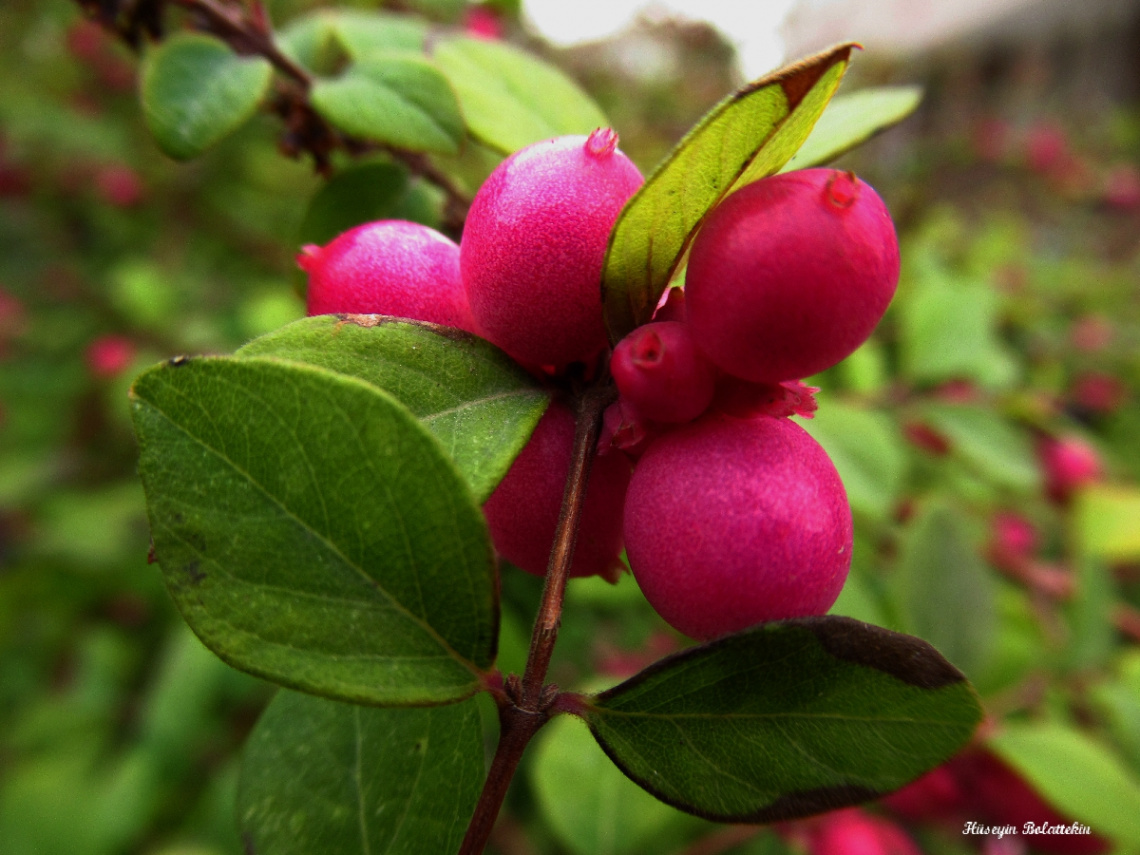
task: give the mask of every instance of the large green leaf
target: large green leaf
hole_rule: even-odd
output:
[[[548,404],[548,395],[506,355],[482,339],[439,326],[371,316],[346,316],[307,317],[252,342],[236,352],[240,356],[273,356],[301,362],[360,379],[385,390],[407,407],[439,439],[481,503],[486,500],[523,447]]]
[[[845,43],[751,83],[716,106],[685,137],[627,203],[610,236],[602,282],[606,321],[612,341],[616,342],[636,326],[649,320],[664,290],[679,267],[698,228],[708,211],[733,190],[777,172],[804,142],[835,91],[846,68],[853,45]]]
[[[428,32],[427,26],[421,19],[411,16],[364,10],[337,9],[324,11],[335,37],[353,60],[359,62],[375,56],[395,51],[419,52],[423,50]]]
[[[1111,752],[1087,735],[1069,727],[1051,723],[1018,724],[1007,722],[997,734],[989,738],[988,745],[1027,779],[1040,794],[1061,813],[1089,825],[1094,832],[1105,835],[1131,847],[1140,847],[1140,780]]]
[[[201,34],[179,33],[147,52],[141,75],[141,96],[145,118],[149,129],[164,152],[177,159],[192,158],[234,131],[250,117],[267,92],[272,74],[272,66],[265,58],[237,56],[226,44],[215,38]]]
[[[468,38],[451,38],[439,42],[433,49],[433,57],[456,91],[471,135],[481,143],[504,154],[509,154],[534,142],[566,134],[586,134],[609,123],[607,118],[585,92],[561,71],[536,57],[504,43]]]
[[[267,708],[245,745],[237,803],[238,820],[247,851],[280,855],[435,855],[457,851],[483,781],[483,747],[478,710],[473,700],[443,707],[377,710],[281,690]]]
[[[342,77],[318,80],[312,88],[310,97],[314,108],[326,119],[349,134],[415,151],[451,154],[457,153],[464,134],[463,121],[455,95],[447,81],[433,65],[422,57],[407,54],[371,55],[367,61],[354,64]]]
[[[827,107],[805,142],[781,170],[786,172],[827,163],[909,116],[918,107],[922,97],[922,88],[915,86],[890,86],[870,88],[835,97]]]
[[[421,704],[453,701],[474,694],[495,656],[497,606],[491,550],[480,509],[440,446],[402,405],[380,390],[361,381],[311,367],[265,359],[181,357],[142,374],[132,390],[133,416],[141,447],[140,471],[146,493],[155,552],[174,600],[201,640],[230,664],[291,687],[346,700],[380,704]]]
[[[721,821],[767,822],[803,816],[869,800],[899,787],[947,759],[967,741],[982,715],[977,699],[964,677],[924,641],[842,617],[831,616],[771,623],[688,650],[660,662],[586,704],[582,714],[606,753],[636,782],[666,802],[687,811]]]
[[[972,542],[966,522],[954,508],[942,504],[931,504],[912,524],[903,545],[897,581],[906,628],[930,642],[945,656],[968,674],[977,674],[991,656],[996,629],[995,585],[985,564]]]

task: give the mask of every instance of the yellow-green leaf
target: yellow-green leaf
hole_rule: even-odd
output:
[[[602,288],[607,327],[614,342],[651,317],[661,295],[681,265],[690,244],[706,214],[724,197],[742,186],[778,172],[803,144],[840,83],[854,45],[849,43],[835,47],[757,80],[727,98],[707,114],[663,161],[625,207],[611,234],[603,275]]]

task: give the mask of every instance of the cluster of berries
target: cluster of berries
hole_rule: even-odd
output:
[[[649,601],[671,625],[693,638],[707,639],[769,620],[825,613],[846,580],[851,558],[852,522],[843,486],[827,454],[788,416],[813,412],[812,390],[798,381],[843,360],[870,335],[894,293],[899,271],[897,239],[888,212],[874,190],[848,173],[815,168],[771,177],[737,190],[709,213],[691,248],[684,290],[672,289],[652,320],[618,343],[609,362],[620,397],[606,414],[598,455],[593,459],[571,574],[615,577],[623,542],[635,576]],[[555,378],[573,363],[596,365],[607,348],[600,284],[608,237],[622,208],[644,179],[619,149],[615,132],[601,128],[587,137],[564,137],[538,143],[509,156],[485,181],[472,203],[460,246],[424,226],[390,220],[346,232],[324,247],[306,246],[298,261],[309,274],[308,313],[384,313],[458,327],[486,338],[533,372]],[[496,549],[508,560],[530,573],[545,574],[575,436],[573,412],[556,399],[484,509]]]

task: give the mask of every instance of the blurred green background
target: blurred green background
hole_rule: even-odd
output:
[[[878,188],[895,214],[902,242],[903,273],[897,298],[873,340],[822,378],[818,417],[805,425],[829,450],[844,479],[856,517],[856,564],[836,611],[926,637],[973,679],[993,721],[1053,721],[1081,730],[1140,779],[1140,163],[1140,120],[1133,64],[1094,74],[1079,51],[1052,55],[1032,41],[1020,45],[959,43],[916,59],[858,56],[848,90],[866,83],[923,82],[929,94],[918,115],[843,161]],[[178,618],[148,557],[148,533],[126,398],[131,378],[151,363],[180,353],[225,352],[304,314],[295,264],[309,201],[322,184],[309,165],[278,152],[276,119],[263,115],[202,159],[179,165],[161,155],[145,131],[136,96],[137,58],[63,0],[6,0],[0,11],[0,804],[0,852],[4,855],[235,855],[241,851],[231,812],[239,749],[273,687],[229,669],[200,646]],[[767,832],[712,826],[658,805],[605,764],[579,724],[559,720],[530,751],[493,845],[501,853],[780,852],[790,845]],[[730,43],[707,26],[653,20],[612,41],[556,51],[528,36],[508,3],[492,9],[504,33],[553,58],[592,91],[622,134],[623,147],[646,172],[705,110],[740,82]],[[628,577],[614,588],[594,579],[573,583],[552,677],[563,687],[606,685],[685,643],[654,615]],[[522,573],[504,576],[503,670],[520,670],[540,583]],[[676,58],[650,75],[612,57],[646,39]],[[400,5],[453,27],[469,12],[461,1],[423,0]],[[917,828],[928,852],[964,852],[965,842]],[[298,0],[272,6],[280,21],[320,4]]]

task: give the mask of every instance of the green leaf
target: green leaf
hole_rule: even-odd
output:
[[[865,142],[872,137],[907,118],[918,107],[922,97],[922,88],[917,86],[886,86],[866,89],[834,97],[802,146],[781,170],[785,172],[825,164]]]
[[[239,57],[222,41],[202,34],[179,33],[146,53],[141,76],[141,98],[146,122],[161,149],[175,159],[188,159],[196,156],[231,133],[251,117],[268,90],[272,75],[272,65],[262,57]]]
[[[489,496],[526,443],[549,402],[548,394],[510,358],[482,339],[444,327],[372,316],[349,315],[308,317],[250,343],[236,353],[242,357],[280,357],[360,379],[391,394],[412,412],[445,448],[481,504]]]
[[[1090,826],[1093,831],[1130,846],[1140,846],[1140,781],[1108,750],[1090,737],[1074,729],[1053,723],[1016,724],[1007,722],[999,732],[988,739],[988,746],[1029,781],[1041,796],[1061,813]]]
[[[813,419],[803,422],[803,428],[824,447],[839,473],[853,509],[877,519],[886,519],[893,511],[905,477],[906,457],[902,440],[893,421],[883,413],[859,408],[829,400],[815,415]]]
[[[350,57],[358,63],[379,55],[395,51],[404,51],[418,53],[423,51],[428,31],[425,23],[415,17],[361,10],[340,9],[333,12],[326,12],[336,37]]]
[[[433,49],[433,58],[456,90],[470,134],[483,144],[504,154],[509,154],[532,143],[562,135],[585,134],[610,123],[600,109],[580,87],[560,70],[536,57],[504,43],[468,38],[453,38],[440,41]]]
[[[322,186],[310,202],[298,234],[298,245],[312,244],[323,245],[340,234],[358,225],[384,219],[400,219],[418,222],[433,228],[439,225],[440,208],[427,186],[420,179],[412,180],[404,168],[388,162],[371,162],[350,167],[340,172]]]
[[[334,72],[338,63],[344,63],[345,53],[336,37],[335,16],[324,9],[294,19],[274,33],[274,41],[281,52],[314,73],[318,74]]]
[[[535,795],[543,815],[561,842],[577,855],[623,855],[663,850],[661,834],[675,828],[679,819],[687,819],[640,788],[615,767],[582,724],[570,717],[561,717],[548,724],[536,740],[532,779]]]
[[[409,55],[373,55],[365,62],[355,64],[340,78],[318,80],[312,88],[310,97],[314,108],[327,120],[349,134],[414,151],[452,154],[457,153],[464,134],[463,121],[455,95],[445,78],[431,63],[421,57]]]
[[[989,283],[953,273],[937,262],[920,256],[903,275],[903,282],[914,282],[913,286],[905,286],[899,306],[900,354],[904,376],[917,383],[935,383],[950,379],[971,378],[990,388],[1008,387],[1016,377],[1018,368],[997,335],[1000,321],[1001,297]]]
[[[612,342],[617,342],[636,326],[649,320],[662,294],[678,269],[696,232],[708,211],[733,190],[777,172],[803,143],[838,86],[854,45],[845,43],[751,83],[716,106],[682,140],[627,203],[610,236],[602,282],[606,321]]]
[[[443,703],[467,697],[480,689],[481,673],[493,663],[497,631],[497,605],[491,549],[480,509],[439,445],[402,405],[380,390],[361,381],[306,366],[262,359],[180,357],[143,374],[132,389],[133,416],[141,447],[140,472],[146,493],[155,552],[176,605],[204,643],[231,665],[290,687],[345,700],[390,705]]]
[[[441,707],[412,709],[378,709],[345,704],[281,690],[269,705],[249,738],[244,751],[237,803],[238,820],[247,851],[280,855],[437,855],[458,850],[483,780],[483,748],[478,709],[473,701]]]
[[[953,452],[964,460],[979,474],[1003,486],[1029,493],[1039,492],[1041,488],[1041,472],[1029,438],[1010,424],[1001,414],[980,406],[974,406],[932,403],[923,407],[921,411],[924,421],[950,441]]]
[[[897,788],[950,757],[967,741],[982,715],[976,696],[961,674],[925,642],[846,618],[833,616],[770,623],[672,656],[585,704],[582,715],[607,754],[633,780],[665,802],[710,819],[734,822],[768,822],[799,817],[866,801]]]
[[[1140,518],[1140,491],[1134,487],[1106,485],[1095,485],[1082,490],[1077,496],[1075,518],[1081,549],[1085,554],[1111,560],[1128,560],[1140,558],[1140,527],[1136,523]]]
[[[912,524],[904,542],[899,564],[897,584],[908,630],[930,642],[949,660],[969,674],[977,673],[985,664],[992,651],[996,627],[995,586],[986,565],[971,541],[967,523],[952,507],[933,503],[923,510]]]

